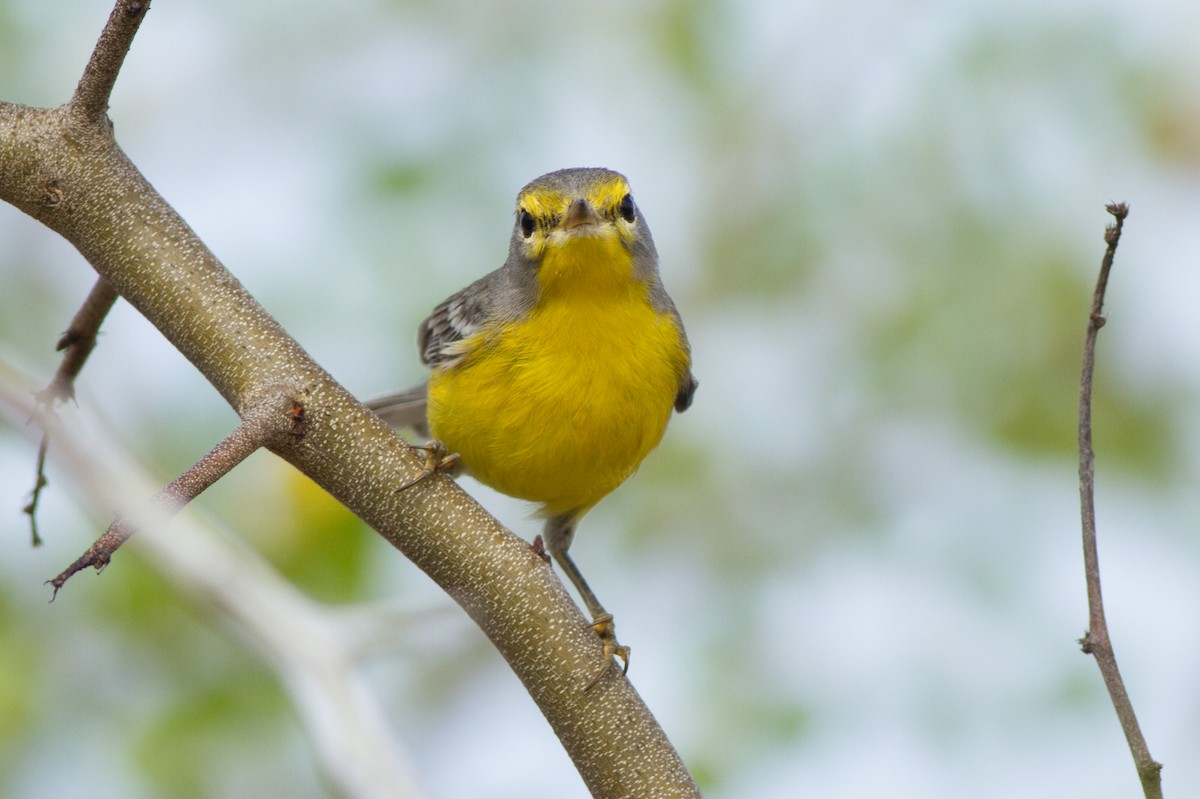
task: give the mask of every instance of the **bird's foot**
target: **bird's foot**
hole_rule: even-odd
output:
[[[605,612],[594,617],[591,627],[601,639],[603,646],[603,653],[604,667],[591,679],[584,691],[592,690],[615,664],[614,657],[620,658],[623,664],[622,674],[626,674],[629,666],[630,648],[618,643],[615,633],[615,626],[612,614]]]
[[[412,487],[439,472],[449,472],[459,465],[460,457],[458,453],[450,453],[445,445],[441,441],[431,440],[423,446],[410,445],[414,449],[421,450],[424,454],[424,467],[420,473],[394,490],[398,493]]]

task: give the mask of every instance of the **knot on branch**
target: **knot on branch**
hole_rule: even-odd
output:
[[[243,424],[238,427],[247,429],[247,434],[255,436],[259,441],[259,445],[268,447],[294,445],[304,438],[308,431],[309,419],[302,393],[285,384],[276,384],[247,399],[240,410]]]
[[[37,204],[45,208],[53,208],[59,205],[63,201],[64,194],[59,181],[57,178],[49,178],[42,183]]]

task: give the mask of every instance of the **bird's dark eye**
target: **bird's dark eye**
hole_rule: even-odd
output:
[[[619,205],[618,209],[622,217],[628,222],[632,223],[636,217],[636,212],[633,200],[631,194],[625,194]]]
[[[535,219],[530,213],[523,209],[518,212],[518,223],[522,234],[524,238],[529,238],[534,233],[536,226]]]

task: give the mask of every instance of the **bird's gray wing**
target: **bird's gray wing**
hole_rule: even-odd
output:
[[[481,328],[493,316],[492,311],[497,299],[497,285],[501,279],[500,271],[496,271],[484,276],[439,304],[418,329],[418,345],[422,362],[433,367],[451,366],[462,358],[466,353],[461,343]]]
[[[439,304],[418,328],[418,347],[422,362],[433,367],[451,367],[468,353],[462,343],[492,319],[498,297],[504,297],[502,276],[498,270],[479,279]],[[390,393],[367,401],[366,405],[394,427],[410,427],[422,435],[428,435],[426,416],[427,382],[417,386]]]

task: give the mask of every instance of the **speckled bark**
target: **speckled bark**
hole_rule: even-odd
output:
[[[102,278],[158,328],[240,413],[268,392],[285,391],[304,405],[305,435],[273,449],[343,502],[444,588],[468,612],[497,647],[547,717],[595,797],[680,797],[700,795],[693,781],[642,700],[616,669],[591,692],[582,691],[601,661],[601,643],[544,562],[529,545],[503,528],[450,480],[438,475],[400,494],[393,491],[424,465],[380,420],[364,408],[303,351],[230,274],[118,149],[103,113],[107,86],[101,73],[100,90],[79,91],[73,103],[50,110],[0,103],[0,197],[37,219],[75,245]],[[148,5],[122,1],[114,12],[114,19],[128,7]],[[258,187],[267,202],[271,186]],[[88,66],[103,73],[105,61]]]

